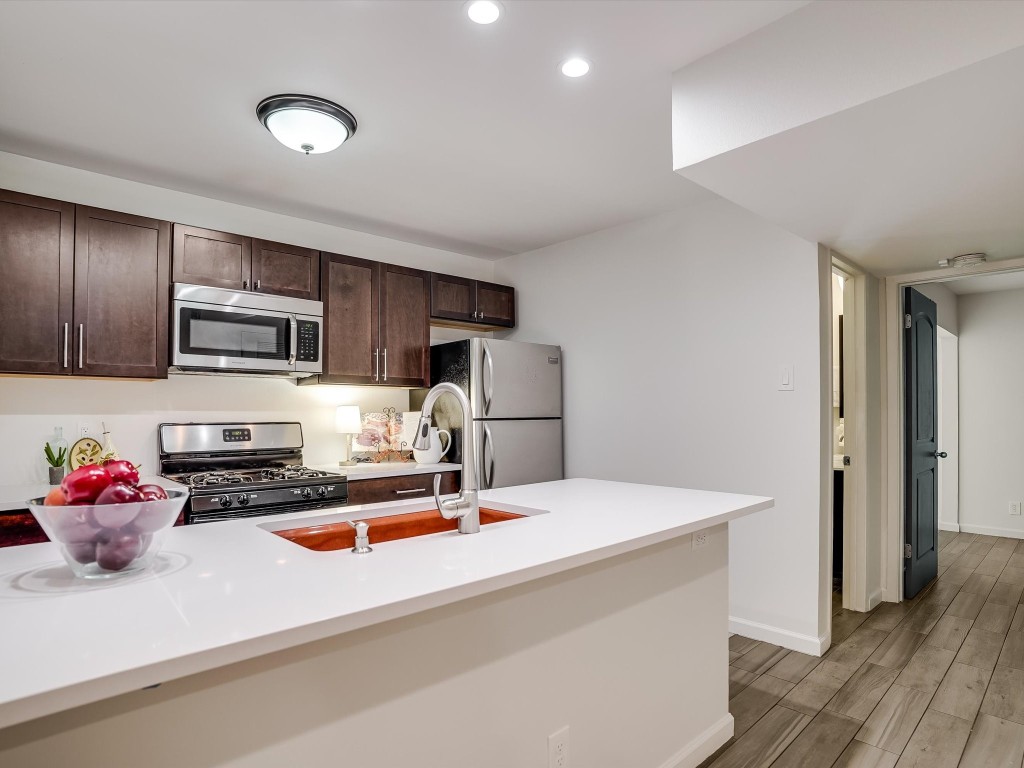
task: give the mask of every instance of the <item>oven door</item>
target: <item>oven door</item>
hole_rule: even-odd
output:
[[[319,341],[319,325],[315,319],[282,312],[175,300],[174,304],[172,365],[182,370],[220,370],[295,375],[298,371],[311,372],[311,360],[299,365],[300,326],[305,339],[310,323],[316,323],[316,336]],[[319,349],[316,349],[316,366],[319,370]],[[313,357],[303,348],[302,358]]]

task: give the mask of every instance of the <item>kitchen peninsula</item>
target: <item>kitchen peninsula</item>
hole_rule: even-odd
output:
[[[380,544],[368,555],[309,551],[267,530],[266,519],[232,521],[170,530],[156,574],[101,584],[74,583],[51,543],[0,550],[0,612],[11,631],[0,636],[0,765],[34,766],[305,766],[520,768],[546,765],[548,736],[568,725],[574,765],[595,768],[695,766],[733,733],[727,707],[727,521],[773,506],[768,498],[578,479],[486,491],[480,500],[494,509],[527,513],[526,517],[484,527],[478,535],[447,533]],[[428,509],[431,502],[277,516],[271,527],[312,525],[327,518],[363,519],[386,509]]]

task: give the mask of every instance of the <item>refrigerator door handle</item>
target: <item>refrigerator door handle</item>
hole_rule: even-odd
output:
[[[493,444],[494,443],[489,425],[484,424],[483,433],[483,443],[481,447],[481,463],[482,469],[487,459],[487,448],[490,447],[490,454],[489,469],[485,469],[481,473],[485,489],[493,488],[495,468],[495,454]]]
[[[482,388],[484,415],[488,415],[491,407],[493,396],[493,382],[494,378],[493,359],[488,345],[486,341],[482,341],[481,390]],[[485,385],[484,378],[484,364],[486,366],[488,377]]]

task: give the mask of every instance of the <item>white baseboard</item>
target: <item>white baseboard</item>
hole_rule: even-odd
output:
[[[868,601],[867,610],[870,611],[876,607],[882,602],[883,592],[880,588],[868,597]]]
[[[732,715],[727,713],[717,722],[697,736],[660,766],[659,768],[696,768],[705,760],[729,740],[734,735],[734,719]]]
[[[957,532],[961,532],[961,526],[956,523],[950,523],[944,522],[940,520],[938,524],[938,529],[944,531]]]
[[[1007,529],[960,523],[959,528],[961,532],[1019,539],[1024,539],[1024,529]]]
[[[769,643],[807,654],[821,656],[830,645],[830,634],[819,637],[796,633],[771,626],[730,616],[729,621],[729,632],[749,638]]]

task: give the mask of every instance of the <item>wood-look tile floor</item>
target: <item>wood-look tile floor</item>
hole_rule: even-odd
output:
[[[729,637],[729,706],[735,720],[735,736],[700,768],[912,768],[1023,768],[1024,752],[1024,541],[971,534],[940,532],[939,577],[921,594],[901,604],[884,603],[868,614],[843,610],[838,593],[833,596],[833,647],[820,659],[735,635]]]

